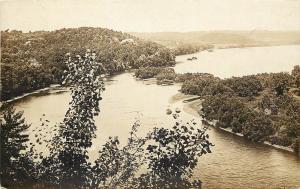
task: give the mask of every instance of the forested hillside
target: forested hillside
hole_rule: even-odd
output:
[[[24,93],[43,88],[56,83],[60,83],[63,72],[66,68],[65,62],[66,54],[77,55],[83,55],[86,49],[93,49],[97,55],[97,61],[101,63],[101,68],[103,73],[110,74],[126,70],[127,69],[151,66],[155,67],[175,65],[175,57],[171,51],[161,45],[155,43],[142,40],[128,34],[107,29],[99,28],[83,27],[85,28],[63,29],[49,32],[43,31],[24,33],[20,31],[1,31],[1,87],[2,89],[1,100],[6,100]]]

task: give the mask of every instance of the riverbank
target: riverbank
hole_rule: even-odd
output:
[[[24,94],[13,98],[6,101],[1,102],[1,106],[4,103],[11,103],[22,99],[29,96],[42,93],[45,92],[53,90],[57,90],[60,89],[64,90],[61,85],[57,84],[54,84],[42,89],[40,89],[27,93]],[[61,92],[61,90],[60,90],[56,92]]]
[[[175,101],[179,101],[179,100],[186,104],[186,106],[182,109],[187,113],[195,116],[196,115],[201,117],[201,112],[200,110],[202,106],[203,99],[199,99],[196,95],[186,95],[182,93],[178,93],[172,97],[172,101],[177,100]],[[222,130],[222,131],[233,134],[240,137],[244,137],[242,133],[236,133],[231,130],[233,129],[218,127],[216,126],[217,120],[209,121],[208,121],[204,119],[203,118],[202,123],[207,125],[216,129]],[[271,142],[264,141],[263,144],[279,150],[288,151],[286,152],[294,153],[293,149],[289,147],[282,146],[274,144],[269,143]]]
[[[276,47],[285,46],[296,45],[300,45],[299,43],[294,43],[296,44],[290,43],[292,44],[258,44],[254,45],[256,44],[250,45],[252,44],[248,45],[228,45],[230,46],[226,45],[228,46],[217,45],[213,48],[215,49],[228,49],[243,48],[247,48],[262,47]]]
[[[67,87],[63,87],[62,85],[58,84],[53,84],[48,87],[47,87],[40,89],[35,90],[31,92],[26,93],[19,96],[17,96],[11,99],[1,102],[2,103],[12,103],[16,101],[20,100],[26,97],[28,97],[32,95],[40,94],[41,93],[53,91],[51,93],[57,93],[64,92],[68,90]],[[113,75],[104,74],[100,76],[102,77],[104,81],[110,81],[111,78],[120,74],[128,72],[129,73],[133,72],[135,70],[131,69],[133,70],[127,70],[117,73]],[[0,104],[0,108],[1,106],[3,104]],[[51,90],[56,90],[54,91]]]

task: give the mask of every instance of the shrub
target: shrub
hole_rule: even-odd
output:
[[[287,73],[282,72],[280,73],[275,73],[271,75],[270,84],[270,85],[272,89],[276,94],[278,96],[282,96],[287,91],[289,86],[291,85],[292,81],[292,77],[291,75]]]
[[[268,139],[270,137],[269,136],[273,135],[275,131],[273,126],[272,123],[271,119],[267,116],[261,113],[252,112],[249,117],[245,123],[245,125],[243,128],[243,134],[247,139],[258,142],[262,142]]]
[[[201,75],[203,76],[196,77],[189,80],[184,81],[181,88],[181,92],[185,93],[186,94],[190,94],[202,96],[206,94],[206,89],[207,89],[212,85],[216,84],[219,80],[219,79],[214,77],[210,75]]]
[[[175,69],[169,68],[168,69],[164,69],[158,73],[158,75],[156,77],[158,81],[168,80],[172,81],[176,81],[175,80],[177,76],[177,75],[174,70]]]
[[[255,76],[244,76],[242,77],[235,77],[228,79],[223,80],[222,83],[226,86],[230,87],[238,96],[243,97],[250,97],[257,96],[262,89],[262,85],[259,79]]]
[[[228,87],[220,82],[215,82],[217,83],[214,83],[205,87],[203,91],[203,94],[206,95],[210,95],[214,96],[218,95],[222,95],[230,97],[234,95],[234,91],[229,87]]]
[[[136,70],[135,73],[135,77],[142,79],[146,79],[151,78],[158,76],[158,74],[161,74],[160,78],[161,77],[163,77],[163,75],[168,74],[176,73],[173,71],[175,70],[171,68],[167,68],[151,67],[144,67],[146,68],[141,68]]]

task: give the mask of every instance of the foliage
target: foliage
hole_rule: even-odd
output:
[[[92,139],[96,137],[95,134],[96,127],[94,119],[94,115],[99,114],[99,102],[101,99],[101,93],[104,89],[102,80],[99,75],[100,67],[98,62],[97,64],[95,53],[88,50],[84,57],[77,55],[74,60],[70,55],[66,63],[68,67],[67,75],[64,80],[71,88],[72,99],[63,121],[59,126],[58,135],[54,137],[50,150],[50,156],[42,161],[42,165],[45,166],[44,170],[43,179],[51,184],[57,184],[60,186],[68,188],[71,187],[83,187],[88,186],[91,181],[91,176],[92,174],[90,164],[87,160],[88,158],[87,150],[92,144]]]
[[[300,138],[295,139],[295,143],[294,141],[292,148],[293,147],[294,152],[298,154],[299,156],[300,152]]]
[[[146,79],[156,77],[161,77],[166,74],[175,74],[175,72],[173,68],[168,68],[152,67],[142,67],[144,68],[140,68],[135,71],[135,77],[142,79]]]
[[[167,69],[165,69],[158,73],[158,75],[156,77],[157,80],[160,81],[168,80],[173,81],[176,79],[176,74],[174,70],[175,69],[169,68]]]
[[[260,103],[259,104],[259,105],[262,110],[262,111],[267,112],[265,111],[270,111],[270,113],[268,114],[277,115],[279,110],[278,107],[275,102],[276,98],[274,99],[272,95],[263,95],[263,96]]]
[[[182,74],[176,78],[182,78],[183,84],[180,90],[184,93],[202,96],[203,99],[201,112],[204,119],[211,121],[216,121],[216,127],[229,128],[233,132],[243,134],[246,139],[260,142],[267,141],[275,144],[292,147],[296,149],[298,139],[300,135],[300,120],[299,116],[300,112],[300,101],[292,95],[295,89],[289,90],[296,84],[295,80],[298,74],[298,66],[295,66],[291,75],[287,73],[267,73],[238,77],[234,77],[227,79],[219,79],[212,76],[207,77],[200,74]]]
[[[178,45],[175,49],[175,53],[176,57],[178,55],[183,55],[196,53],[203,50],[208,49],[211,47],[209,46],[198,45],[186,44],[182,44]]]
[[[33,167],[33,162],[28,153],[24,153],[25,148],[26,150],[28,140],[28,136],[26,133],[30,125],[26,123],[22,112],[16,112],[14,108],[4,104],[1,108],[0,130],[1,136],[1,153],[0,157],[1,167],[1,185],[6,187],[21,186],[28,184],[33,178],[31,174]]]
[[[211,95],[213,96],[217,95],[221,95],[228,96],[229,97],[234,95],[234,91],[229,87],[228,87],[220,82],[215,82],[217,83],[213,83],[204,88],[203,94],[207,95]]]
[[[185,81],[195,79],[199,77],[215,77],[211,74],[207,73],[185,73],[183,74],[177,74],[176,82],[181,82],[183,83]]]
[[[293,76],[293,80],[297,88],[300,88],[300,66],[298,65],[294,66],[294,67],[292,71],[292,74],[291,75]]]
[[[134,186],[131,188],[201,188],[201,181],[199,180],[190,181],[193,170],[197,164],[198,160],[197,158],[207,153],[211,153],[210,148],[212,145],[208,140],[209,136],[206,133],[206,127],[202,128],[197,127],[195,120],[185,123],[178,120],[179,114],[173,114],[175,121],[175,123],[172,129],[160,128],[155,128],[148,136],[148,143],[146,156],[146,160],[149,171],[134,180]]]
[[[145,56],[145,54],[142,54],[136,61],[136,65],[135,63],[132,67],[134,68],[147,67],[160,67],[173,66],[175,63],[175,56],[166,49],[159,49],[158,51],[153,54],[149,56]]]
[[[186,84],[197,86],[194,85],[198,84],[196,82],[198,81],[200,77],[204,80],[209,80],[211,79],[220,80],[211,74],[205,73],[189,73],[181,74],[175,73],[174,69],[172,68],[149,67],[144,67],[146,68],[140,68],[135,71],[135,75],[136,77],[141,79],[156,78],[157,80],[157,84],[161,84],[177,82],[183,83],[182,82],[187,81],[187,82],[182,84],[184,85]],[[210,85],[209,84],[205,90],[205,91],[210,90],[214,90],[214,88]],[[227,86],[223,89],[225,93],[225,91],[230,90]],[[186,86],[187,90],[190,86]],[[189,82],[191,81],[192,79],[194,83]],[[184,87],[183,90],[185,89]]]
[[[232,128],[232,130],[237,132],[238,131],[241,129],[240,124],[242,124],[246,121],[245,120],[243,116],[243,113],[246,112],[245,108],[242,102],[235,98],[226,98],[228,99],[223,98],[222,101],[223,101],[220,105],[220,106],[213,108],[217,111],[218,119],[217,126],[225,128],[230,127]]]
[[[118,137],[110,137],[108,141],[104,144],[102,149],[99,152],[99,156],[95,163],[95,166],[93,166],[92,171],[94,175],[93,182],[93,186],[97,188],[115,188],[118,186],[127,187],[131,185],[134,178],[135,174],[139,169],[144,162],[144,146],[146,139],[137,136],[137,132],[140,125],[139,121],[136,121],[133,125],[128,140],[128,144],[120,149]]]
[[[244,76],[242,77],[233,77],[229,79],[225,79],[225,80],[221,82],[226,86],[230,87],[238,96],[243,97],[250,97],[257,96],[262,90],[262,85],[260,81],[257,77],[253,76]]]
[[[55,83],[60,83],[63,72],[68,67],[63,62],[67,53],[76,54],[84,56],[86,49],[92,49],[98,54],[96,62],[102,62],[101,69],[101,74],[113,74],[127,69],[151,66],[156,67],[171,66],[175,64],[175,57],[173,52],[166,48],[155,43],[141,40],[128,34],[102,28],[98,28],[82,27],[83,28],[66,29],[62,29],[50,32],[44,31],[25,33],[14,31],[5,31],[1,32],[1,52],[2,56],[1,63],[2,73],[1,80],[3,91],[2,100],[6,100],[18,95],[48,86]]]
[[[235,98],[231,98],[222,96],[210,96],[205,99],[202,105],[203,106],[202,111],[206,119],[211,120],[218,120],[216,126],[224,128],[231,128],[232,131],[236,133],[241,133],[247,138],[254,141],[261,142],[267,140],[270,135],[274,134],[274,128],[270,118],[262,113],[258,113],[252,110],[247,108],[243,103]]]
[[[240,101],[235,98],[229,98],[228,96],[218,95],[216,96],[209,96],[205,98],[205,100],[202,105],[202,109],[203,115],[206,119],[211,121],[215,120],[219,120],[218,121],[216,126],[226,128],[231,127],[233,132],[242,132],[243,128],[242,127],[246,120],[245,121],[244,113],[242,112],[246,112],[246,110],[241,101]]]
[[[62,75],[62,71],[55,68],[49,68],[38,66],[31,66],[28,64],[16,65],[1,64],[1,81],[2,85],[1,96],[2,100],[7,100],[12,97],[21,95],[24,93],[47,87],[54,83],[58,83],[61,81],[58,78]]]
[[[216,84],[219,80],[219,79],[210,74],[202,74],[201,76],[195,77],[189,80],[184,81],[181,88],[181,92],[188,94],[198,95],[201,96],[206,95],[207,91],[211,86],[212,85]]]
[[[266,141],[270,136],[274,134],[275,131],[270,118],[266,115],[262,113],[252,112],[250,112],[249,117],[246,121],[242,132],[245,137],[250,140],[260,142]]]
[[[280,73],[272,74],[271,77],[270,85],[272,89],[276,94],[278,96],[283,95],[288,89],[288,88],[292,82],[292,78],[290,74],[282,72]]]

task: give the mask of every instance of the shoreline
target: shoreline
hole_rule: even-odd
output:
[[[201,105],[202,99],[196,99],[194,94],[192,98],[191,95],[186,95],[182,93],[179,93],[173,96],[180,96],[180,101],[187,106],[187,108],[183,108],[183,111],[194,116],[197,114],[199,116],[201,116],[199,110],[199,109]],[[206,124],[209,126],[215,128],[213,129],[218,129],[228,133],[230,133],[236,136],[243,137],[245,137],[240,133],[234,133],[230,128],[226,128],[216,127],[215,125],[217,121],[217,120],[212,121],[208,121],[204,119],[202,120],[202,124]],[[296,155],[292,148],[278,145],[274,144],[269,143],[271,142],[265,141],[261,143],[258,144],[263,144],[267,146],[269,146],[278,150],[281,150],[287,152],[292,153]],[[196,100],[191,100],[194,99]]]
[[[213,50],[221,50],[230,49],[234,49],[241,48],[239,49],[250,48],[258,48],[269,47],[273,47],[290,46],[299,46],[300,44],[298,43],[294,44],[272,44],[260,45],[238,46],[239,45],[235,46],[234,45],[232,46],[220,46],[222,45],[218,46],[218,45],[210,49]],[[186,54],[176,55],[177,56],[184,56],[191,55],[189,56],[194,55],[202,52],[206,52],[209,50],[207,49],[203,49],[205,50],[200,50],[196,52]],[[180,63],[182,62],[177,62]]]
[[[12,103],[16,101],[20,100],[24,98],[32,95],[37,94],[48,91],[55,89],[58,89],[62,87],[61,85],[57,84],[53,84],[51,85],[48,87],[47,87],[40,89],[35,90],[31,92],[26,93],[22,95],[14,97],[14,98],[4,101],[1,101],[1,106],[4,103]]]
[[[63,87],[59,84],[52,84],[48,87],[42,88],[43,89],[38,89],[34,91],[26,93],[22,95],[14,97],[11,99],[4,101],[0,101],[0,106],[4,103],[11,103],[15,101],[19,100],[28,96],[36,94],[60,87]],[[234,47],[230,46],[226,47],[215,47],[211,49],[226,49],[241,48],[262,47],[281,46],[287,46],[300,45],[300,44],[273,44],[275,45],[271,45],[253,46],[240,46]],[[122,72],[119,72],[115,74],[111,75],[107,77],[106,76],[103,78],[112,78],[117,75],[128,72],[131,72],[135,69],[129,69],[131,70],[126,70]],[[207,51],[207,49],[205,50],[201,50],[197,52],[193,53],[186,54],[180,55],[176,55],[179,56],[183,56],[192,55],[205,51]],[[176,61],[176,64],[178,64],[182,63],[182,61]],[[195,94],[194,96],[196,97]]]
[[[293,43],[291,44],[264,44],[252,45],[246,46],[248,45],[242,46],[226,46],[224,47],[220,45],[221,46],[217,46],[214,48],[212,49],[227,49],[242,48],[248,48],[263,47],[273,47],[288,46],[300,45],[299,43]]]
[[[48,91],[58,89],[56,90],[60,90],[56,92],[66,91],[67,90],[66,87],[61,86],[63,85],[57,84],[52,84],[48,87],[47,87],[40,89],[35,90],[31,92],[25,93],[21,95],[14,97],[11,99],[5,101],[1,101],[0,103],[0,107],[1,107],[3,103],[12,103],[16,101],[20,100],[26,97],[37,94]],[[104,76],[103,78],[107,79],[112,78],[117,75],[128,72],[126,71],[125,71],[121,73],[117,73],[116,75]]]
[[[296,154],[293,150],[292,148],[278,145],[274,144],[269,143],[271,142],[265,141],[261,143],[258,144],[262,144],[268,146],[269,146],[278,150],[280,150],[288,152],[295,154]],[[215,122],[213,123],[207,121],[207,120],[203,120],[209,123],[208,124],[208,125],[214,127],[216,129],[218,129],[228,133],[230,133],[237,136],[242,137],[244,137],[243,134],[239,133],[235,133],[229,128],[225,128],[217,127],[215,126]],[[205,124],[207,124],[206,122]],[[257,143],[256,141],[255,143]]]

